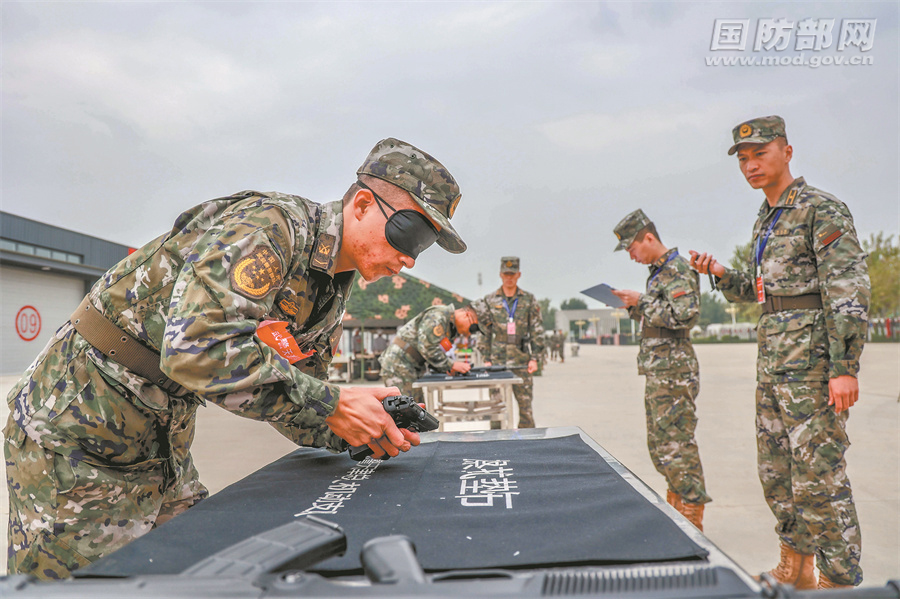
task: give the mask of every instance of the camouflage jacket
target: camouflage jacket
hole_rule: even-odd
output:
[[[637,305],[629,308],[629,313],[633,320],[641,320],[643,328],[649,326],[670,329],[690,329],[699,321],[700,305],[699,276],[678,253],[677,248],[669,250],[651,265],[645,293],[641,295]],[[642,338],[637,359],[639,374],[666,372],[698,372],[698,362],[690,339],[648,337]]]
[[[496,365],[524,368],[531,359],[540,361],[543,355],[546,341],[542,321],[540,306],[532,294],[517,288],[514,295],[508,302],[510,311],[515,307],[513,319],[515,326],[515,336],[511,338],[507,333],[509,316],[505,303],[506,297],[501,288],[483,297],[490,315],[490,322],[478,323],[481,331],[477,346],[484,360]]]
[[[57,415],[64,408],[62,395],[84,395],[81,389],[91,385],[120,390],[145,418],[156,413],[157,423],[130,415],[136,436],[161,424],[170,427],[170,436],[188,435],[171,441],[186,454],[193,431],[193,406],[208,400],[245,417],[272,422],[281,433],[301,444],[342,446],[342,441],[331,435],[323,420],[334,410],[340,389],[322,381],[341,332],[340,323],[354,273],[334,273],[342,235],[341,201],[320,205],[296,196],[249,191],[204,203],[180,215],[170,232],[145,245],[112,268],[92,287],[88,298],[103,315],[160,356],[160,369],[190,393],[178,399],[95,350],[66,323],[10,394],[14,419],[22,430],[46,447],[63,449],[72,438],[103,437],[114,431],[62,431]],[[284,320],[302,351],[316,353],[293,365],[256,337],[256,329],[262,320]],[[52,389],[57,379],[73,390],[58,395]],[[131,433],[119,430],[114,445],[122,446]],[[120,408],[100,405],[91,408],[101,414]]]
[[[453,304],[430,307],[417,315],[398,330],[397,337],[416,349],[431,368],[438,372],[449,372],[452,362],[446,353],[452,346],[452,339],[457,335],[454,316],[455,308]],[[405,350],[393,344],[382,355],[380,361],[383,367],[389,370],[391,365],[396,362],[406,363],[413,371],[424,372],[425,363],[416,363]]]
[[[822,381],[842,375],[857,376],[867,330],[867,313],[870,297],[870,286],[864,252],[859,244],[851,215],[845,204],[833,196],[806,184],[803,178],[796,178],[772,208],[764,201],[753,229],[754,248],[769,228],[777,213],[781,212],[764,248],[760,267],[766,296],[795,296],[814,293],[821,294],[823,309],[786,310],[761,315],[757,331],[759,348],[757,372],[759,382]],[[728,269],[717,285],[730,302],[756,302],[755,278],[758,271],[755,254],[747,272]]]

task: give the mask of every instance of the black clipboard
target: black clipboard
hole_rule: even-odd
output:
[[[592,287],[580,292],[613,308],[623,308],[625,305],[621,299],[612,293],[613,288],[607,284],[603,283]]]

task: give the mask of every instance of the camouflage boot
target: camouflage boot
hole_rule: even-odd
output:
[[[703,530],[702,522],[705,504],[681,502],[681,507],[679,511],[699,530],[702,532]]]
[[[767,573],[780,583],[792,585],[796,590],[812,590],[817,588],[816,578],[814,570],[815,560],[814,555],[799,554],[782,541],[780,562],[775,568]]]
[[[820,574],[818,582],[818,590],[835,589],[845,589],[854,588],[853,585],[845,585],[836,583],[832,581],[823,574]]]

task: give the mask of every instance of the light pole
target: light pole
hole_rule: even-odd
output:
[[[599,328],[599,324],[600,318],[596,316],[587,319],[594,324],[594,328],[597,340],[596,342],[599,346],[601,343],[601,337]]]
[[[611,314],[615,318],[616,326],[616,330],[615,345],[620,345],[620,320],[628,315],[627,311],[622,310],[618,309],[614,309]]]
[[[578,325],[579,329],[579,339],[583,338],[583,327],[586,323],[587,322],[583,320],[579,320],[574,322],[576,323],[574,324]]]
[[[736,323],[736,316],[737,308],[734,304],[730,304],[726,309],[726,310],[729,314],[730,312],[733,328]]]

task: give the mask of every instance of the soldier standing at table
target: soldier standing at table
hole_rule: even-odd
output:
[[[612,291],[627,305],[631,318],[642,322],[640,350],[638,356],[638,373],[646,376],[645,397],[648,448],[654,465],[667,481],[667,501],[702,531],[704,505],[712,500],[707,493],[699,451],[694,434],[697,423],[695,402],[699,391],[699,366],[690,338],[690,330],[699,319],[700,297],[698,276],[675,248],[669,249],[661,243],[655,226],[639,208],[628,215],[616,225],[614,231],[619,241],[614,251],[626,250],[633,261],[649,265],[650,269],[646,292],[623,290]]]
[[[504,365],[524,380],[521,384],[513,385],[513,391],[519,407],[519,428],[533,428],[535,424],[532,411],[533,391],[533,374],[538,368],[538,359],[544,355],[545,337],[539,304],[532,294],[520,289],[517,284],[521,276],[518,257],[503,257],[500,272],[502,284],[500,288],[484,297],[490,323],[482,322],[482,333],[479,340],[479,349],[487,366]],[[494,401],[500,401],[500,392],[493,388],[490,395]]]
[[[870,287],[865,260],[848,207],[830,194],[806,184],[803,178],[793,178],[789,166],[794,148],[787,143],[784,120],[778,115],[753,119],[735,126],[729,156],[737,152],[740,170],[752,188],[763,190],[766,196],[753,229],[753,251],[749,273],[725,268],[710,255],[691,252],[691,264],[700,272],[715,275],[715,283],[730,302],[759,302],[763,309],[757,328],[758,342],[756,414],[759,475],[767,502],[777,520],[776,531],[781,541],[781,560],[770,573],[778,581],[800,589],[831,588],[861,584],[861,535],[844,456],[850,444],[845,428],[849,408],[857,401],[859,361],[866,337]],[[821,574],[816,583],[814,560]]]
[[[423,375],[427,366],[438,372],[448,372],[467,373],[471,367],[469,363],[461,361],[451,361],[446,352],[452,348],[452,340],[458,335],[468,335],[479,331],[478,321],[475,310],[470,306],[458,309],[451,305],[430,306],[400,328],[392,342],[379,359],[382,369],[382,376],[386,385],[398,387],[403,395],[413,395],[419,403],[424,403],[422,389],[413,389],[412,384]]]
[[[338,387],[323,381],[341,334],[341,321],[355,274],[369,281],[413,267],[420,252],[435,242],[455,254],[467,248],[449,222],[461,195],[451,174],[430,155],[398,139],[381,140],[367,157],[343,199],[319,205],[296,195],[249,191],[205,202],[181,214],[170,230],[113,266],[94,286],[68,322],[64,323],[9,394],[10,416],[4,432],[9,501],[9,572],[58,579],[143,535],[207,497],[190,453],[198,407],[210,402],[242,416],[268,422],[297,444],[341,450],[367,444],[376,456],[400,454],[419,442],[418,434],[397,428],[380,403],[393,389]]]

